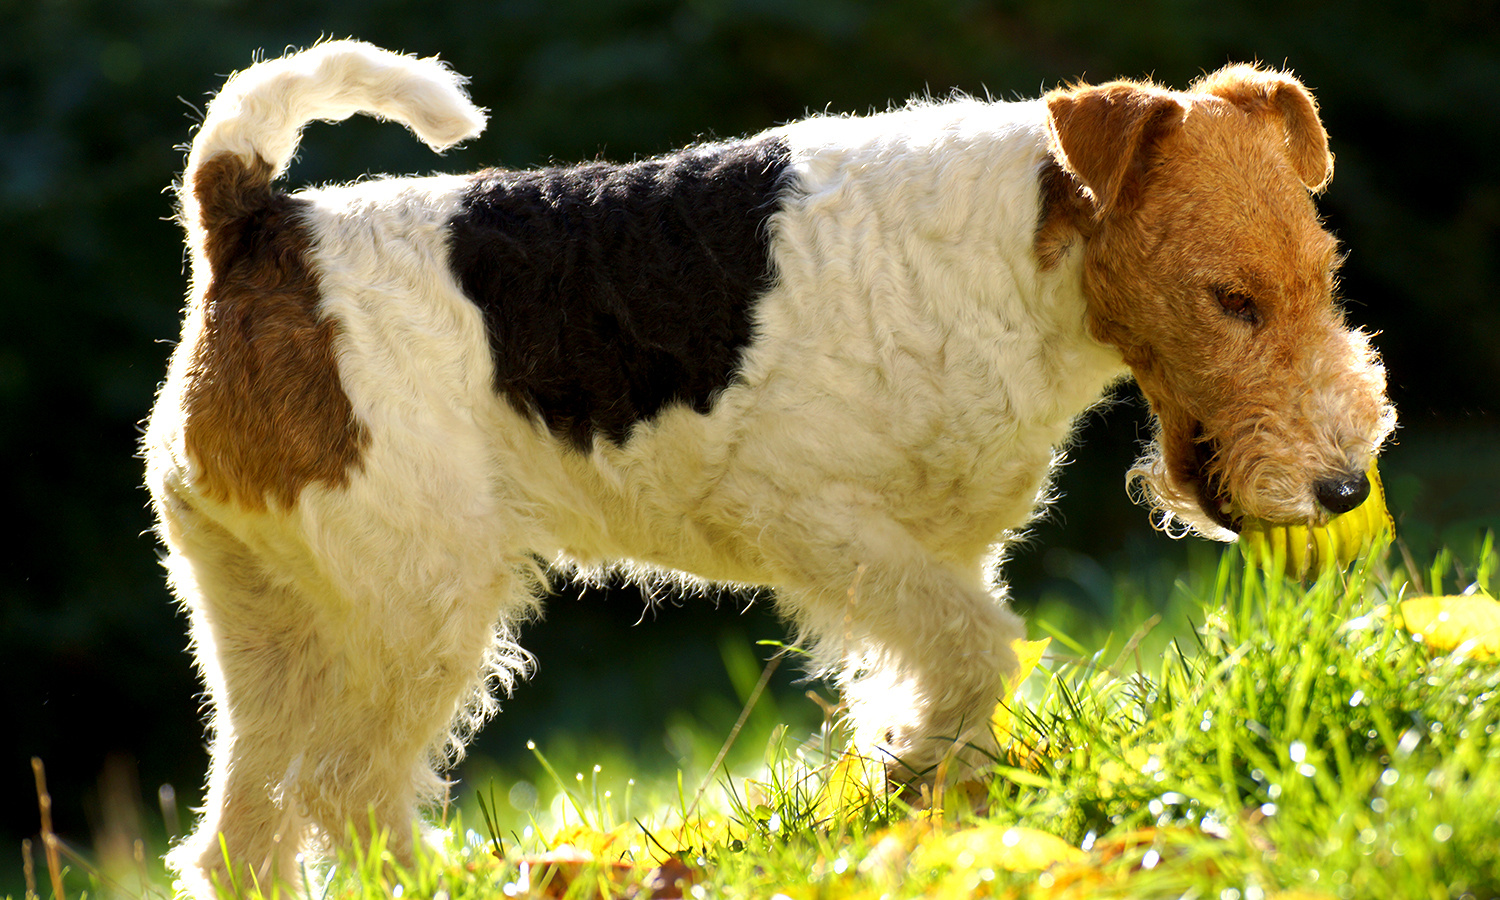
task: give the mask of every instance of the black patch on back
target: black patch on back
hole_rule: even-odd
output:
[[[451,266],[464,291],[483,312],[495,366],[495,388],[521,413],[538,417],[554,433],[585,453],[597,434],[622,444],[634,423],[651,418],[669,403],[683,402],[701,414],[734,378],[751,335],[753,303],[770,285],[768,218],[775,212],[789,153],[779,140],[703,146],[628,165],[596,164],[522,172],[493,170],[478,173],[451,228]]]

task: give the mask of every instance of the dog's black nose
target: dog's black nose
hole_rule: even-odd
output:
[[[1323,507],[1336,515],[1346,513],[1358,507],[1368,497],[1371,487],[1369,480],[1363,472],[1352,475],[1342,475],[1320,480],[1314,484],[1315,496]]]

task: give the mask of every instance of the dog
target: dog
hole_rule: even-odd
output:
[[[1129,476],[1165,526],[1230,540],[1244,518],[1315,523],[1358,506],[1370,489],[1364,474],[1395,424],[1382,367],[1367,335],[1347,325],[1334,296],[1340,253],[1311,202],[1333,171],[1314,97],[1289,73],[1233,64],[1178,93],[1143,81],[1066,86],[1029,102],[919,101],[870,117],[815,116],[752,136],[634,162],[365,181],[288,193],[277,187],[307,123],[364,113],[403,124],[437,152],[480,132],[485,119],[444,64],[341,40],[252,67],[232,77],[206,109],[178,193],[192,266],[184,326],[143,442],[170,584],[190,615],[192,648],[212,702],[212,759],[203,818],[168,861],[198,897],[228,881],[227,859],[262,880],[298,883],[297,855],[384,830],[398,859],[411,856],[416,810],[446,788],[438,773],[531,665],[515,631],[538,611],[538,559],[586,573],[611,565],[703,583],[772,586],[775,607],[843,695],[858,740],[909,782],[949,758],[952,774],[979,769],[997,749],[987,723],[1024,632],[995,573],[1002,548],[1038,513],[1078,416],[1131,376],[1151,405],[1156,437]]]

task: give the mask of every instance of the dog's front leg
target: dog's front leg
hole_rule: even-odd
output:
[[[843,509],[843,515],[830,515],[826,504],[809,504],[796,519],[815,516],[821,525],[797,528],[794,539],[778,542],[776,527],[766,529],[767,542],[784,562],[792,564],[794,585],[778,591],[778,605],[813,647],[821,667],[835,673],[855,728],[857,746],[880,754],[892,778],[907,784],[932,777],[939,763],[952,757],[949,778],[959,778],[992,760],[997,749],[989,721],[1006,679],[1018,665],[1011,642],[1025,636],[1024,624],[984,585],[981,560],[967,566],[944,560],[920,545],[904,525],[872,509]]]

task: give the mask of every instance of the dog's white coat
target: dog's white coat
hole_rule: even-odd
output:
[[[1043,273],[1032,246],[1039,215],[1038,171],[1048,157],[1045,105],[954,100],[860,118],[818,117],[773,130],[791,150],[795,186],[771,225],[775,286],[759,302],[742,373],[704,415],[673,406],[617,446],[601,440],[587,456],[571,450],[494,394],[489,346],[479,310],[462,294],[447,264],[444,228],[467,181],[457,177],[394,179],[306,191],[324,314],[338,321],[338,373],[370,441],[346,488],[308,487],[292,510],[246,511],[199,496],[178,419],[186,353],[178,354],[147,436],[151,486],[162,513],[173,585],[193,615],[193,637],[215,704],[214,762],[205,820],[171,860],[196,892],[217,868],[219,830],[236,852],[289,878],[305,830],[375,813],[398,841],[416,801],[440,790],[429,752],[458,754],[464,736],[494,708],[489,692],[528,667],[512,630],[536,609],[527,553],[588,568],[619,562],[714,581],[775,586],[777,603],[840,681],[863,736],[920,770],[953,751],[954,739],[993,750],[986,725],[1023,628],[989,579],[1001,544],[1035,514],[1074,419],[1126,372],[1119,354],[1086,334],[1078,253]],[[474,133],[483,118],[440,65],[341,41],[240,74],[213,103],[191,154],[199,162],[222,152],[258,154],[282,171],[304,121],[370,111],[406,124],[437,148]]]

